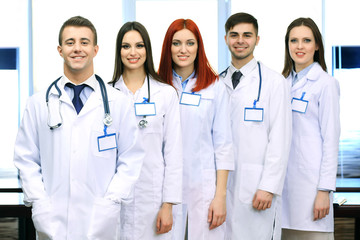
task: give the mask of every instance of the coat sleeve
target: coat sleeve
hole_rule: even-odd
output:
[[[323,140],[322,151],[322,157],[320,169],[320,176],[318,184],[318,189],[326,189],[335,191],[336,187],[336,176],[338,160],[339,141],[340,133],[340,108],[339,103],[340,93],[339,84],[337,80],[331,77],[331,78],[326,79],[326,84],[322,90],[321,95],[319,99],[319,122],[321,130],[321,135]]]
[[[24,194],[24,202],[26,206],[31,206],[34,201],[45,199],[47,196],[42,178],[39,144],[38,124],[47,124],[45,123],[37,123],[35,101],[36,97],[31,97],[28,101],[19,127],[14,150],[14,165],[18,168],[22,187]]]
[[[162,100],[168,103],[164,119],[164,123],[163,154],[165,163],[165,168],[163,188],[163,197],[162,201],[177,204],[181,203],[182,199],[182,169],[183,165],[182,152],[182,137],[180,116],[179,103],[179,99],[175,89],[168,87],[167,89],[170,94],[165,95],[169,98]]]
[[[232,136],[231,129],[230,112],[229,95],[223,82],[219,80],[216,83],[215,96],[216,94],[215,103],[215,114],[213,122],[213,135],[212,133],[213,139],[215,153],[216,170],[234,170],[234,153]]]
[[[292,133],[292,116],[290,90],[286,80],[280,75],[274,73],[267,77],[272,77],[269,107],[269,119],[268,140],[268,144],[265,155],[263,172],[259,186],[259,189],[267,191],[277,195],[281,195],[284,183],[290,150]]]
[[[133,197],[133,190],[136,182],[140,174],[143,161],[145,154],[143,146],[143,142],[141,138],[139,138],[139,133],[131,103],[125,96],[119,100],[115,105],[121,109],[120,114],[120,120],[118,130],[119,128],[117,142],[118,146],[117,153],[117,165],[116,172],[110,183],[106,193],[105,192],[104,198],[114,201],[119,203],[123,201],[125,202],[130,201]]]

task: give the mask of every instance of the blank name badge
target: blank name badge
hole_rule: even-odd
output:
[[[156,115],[156,110],[155,103],[135,103],[135,115],[138,116],[152,116]]]
[[[262,122],[263,120],[263,108],[245,108],[244,115],[244,121]]]
[[[117,148],[116,135],[117,134],[113,133],[111,134],[107,134],[98,137],[98,148],[99,152],[100,152]]]
[[[293,98],[292,101],[292,111],[298,112],[301,113],[306,113],[307,108],[308,104],[308,101],[306,100],[295,98]]]
[[[201,98],[201,94],[199,94],[183,92],[181,96],[180,103],[180,104],[187,105],[195,106],[199,106]]]

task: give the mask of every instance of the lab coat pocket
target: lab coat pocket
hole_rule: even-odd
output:
[[[95,130],[93,129],[91,133],[91,142],[90,147],[91,145],[92,153],[95,155],[93,156],[110,159],[116,159],[117,135],[115,135],[115,138],[111,138],[112,142],[110,142],[108,147],[111,148],[115,147],[114,149],[110,149],[106,150],[102,149],[100,152],[99,142],[98,138],[102,136],[104,136],[104,131],[99,129],[100,130]],[[116,133],[116,130],[110,127],[106,131],[108,135]]]
[[[244,164],[241,166],[240,175],[239,198],[240,201],[246,204],[252,204],[252,201],[255,194],[258,188],[260,182],[261,176],[263,170],[263,166],[258,164]]]
[[[53,239],[55,233],[54,233],[52,217],[52,209],[50,199],[43,199],[45,200],[41,200],[35,201],[32,205],[32,219],[36,230],[38,235],[39,240],[44,240]]]
[[[120,216],[121,204],[114,203],[113,201],[102,198],[97,198],[94,202],[90,221],[90,225],[88,235],[88,240],[114,240],[118,239],[118,229],[120,226]]]

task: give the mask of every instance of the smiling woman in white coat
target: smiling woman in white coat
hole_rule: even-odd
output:
[[[116,47],[115,70],[111,84],[131,99],[136,120],[145,149],[145,156],[139,179],[135,186],[134,201],[128,204],[123,204],[121,216],[121,239],[133,240],[144,239],[171,239],[172,218],[172,205],[181,203],[182,173],[182,142],[178,98],[175,88],[163,82],[154,69],[150,39],[145,27],[137,22],[127,22],[120,29],[117,38]]]
[[[232,139],[229,114],[228,97],[224,84],[218,80],[216,73],[212,70],[205,54],[204,47],[199,29],[191,19],[177,19],[169,26],[163,44],[160,62],[159,73],[167,82],[175,87],[180,97],[180,110],[183,139],[184,168],[183,173],[183,205],[174,207],[174,230],[173,239],[183,240],[186,235],[188,240],[212,239],[217,240],[224,238],[225,229],[223,224],[226,216],[226,188],[228,171],[234,169]]]
[[[339,97],[340,93],[338,81],[326,73],[326,66],[324,58],[324,49],[320,32],[314,21],[309,18],[300,18],[295,20],[289,25],[285,38],[285,65],[282,73],[287,79],[292,94],[293,130],[292,143],[283,193],[282,227],[283,231],[282,239],[289,239],[293,240],[300,239],[334,239],[333,233],[334,229],[333,214],[333,197],[332,192],[336,187],[336,178],[340,131],[339,108]]]

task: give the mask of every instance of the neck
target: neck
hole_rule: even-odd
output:
[[[194,71],[194,66],[192,65],[193,66],[185,67],[176,67],[175,65],[174,70],[180,77],[181,75],[182,80],[185,81]]]
[[[237,69],[240,69],[252,60],[254,58],[252,55],[248,57],[243,59],[237,59],[233,57],[232,58],[232,62],[233,66]]]
[[[295,64],[295,72],[298,73],[312,64],[313,62],[310,63],[305,65],[301,65]]]
[[[125,85],[129,88],[128,89],[134,93],[139,89],[141,88],[144,82],[146,77],[146,73],[144,69],[140,70],[133,71],[129,70],[124,70],[123,74],[122,75]]]
[[[89,72],[75,72],[69,71],[65,69],[64,70],[64,75],[73,83],[77,85],[78,85],[82,83],[91,77],[94,73],[93,71]]]

